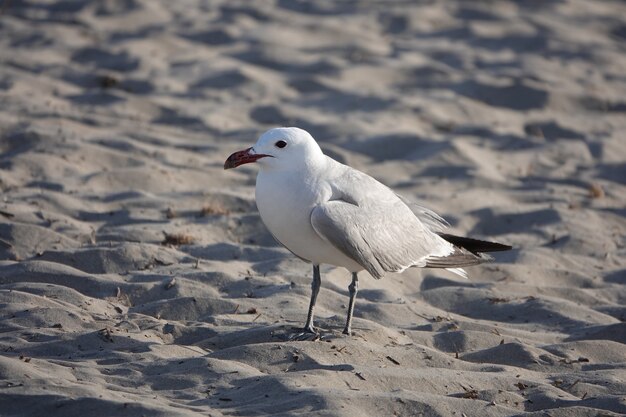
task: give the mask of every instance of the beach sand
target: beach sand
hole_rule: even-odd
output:
[[[615,416],[626,414],[626,4],[618,1],[450,1],[388,2],[312,0],[241,1],[29,1],[0,1],[0,416],[194,416],[248,415],[365,416]],[[316,320],[324,338],[318,341],[289,341],[294,328],[305,323],[312,268],[279,246],[261,222],[254,201],[255,166],[223,172],[223,162],[230,153],[252,145],[263,131],[282,124],[308,129],[329,155],[371,175],[403,195],[442,214],[451,224],[451,232],[511,244],[514,250],[496,255],[496,262],[470,268],[467,282],[444,271],[415,269],[376,280],[362,273],[351,338],[342,335],[350,277],[346,270],[324,266]]]

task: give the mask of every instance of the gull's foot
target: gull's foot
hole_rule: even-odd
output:
[[[297,331],[289,337],[289,340],[296,341],[316,341],[321,339],[321,334],[312,327],[298,328],[293,329]]]
[[[348,336],[351,336],[352,334],[351,328],[347,327],[345,327],[342,333]]]

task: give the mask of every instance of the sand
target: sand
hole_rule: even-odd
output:
[[[613,416],[626,414],[626,22],[626,6],[620,1],[443,1],[439,2],[299,1],[29,1],[0,1],[0,416],[195,416],[246,415],[377,416]],[[495,263],[471,268],[468,282],[444,271],[412,270],[377,281],[362,273],[351,338],[341,335],[348,297],[349,272],[324,265],[317,321],[324,339],[317,341],[289,341],[293,328],[305,323],[312,269],[276,244],[261,222],[254,201],[254,166],[223,172],[222,163],[231,152],[250,146],[263,131],[281,124],[307,128],[330,155],[378,178],[405,196],[439,212],[452,224],[451,232],[513,244],[515,250],[497,255]]]

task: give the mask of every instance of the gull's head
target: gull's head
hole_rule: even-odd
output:
[[[298,170],[323,160],[323,154],[319,146],[312,136],[304,130],[294,127],[273,128],[261,135],[254,146],[234,153],[228,157],[224,164],[224,169],[236,168],[241,165],[254,162],[258,164],[261,169]]]

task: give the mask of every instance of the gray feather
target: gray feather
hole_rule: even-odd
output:
[[[333,200],[319,205],[312,211],[311,224],[318,234],[360,265],[376,278],[382,277],[385,272],[398,272],[410,266],[425,266],[422,260],[433,253],[433,249],[449,244],[427,229],[401,200],[397,200],[371,206],[358,206],[342,200]]]
[[[480,264],[492,260],[491,256],[480,254],[481,255],[476,255],[464,249],[456,247],[453,253],[444,257],[430,257],[426,259],[426,267],[435,268],[454,268],[465,267]]]
[[[411,210],[416,217],[422,222],[427,225],[429,229],[435,232],[442,232],[451,225],[443,218],[435,212],[412,201],[402,195],[396,194]]]

